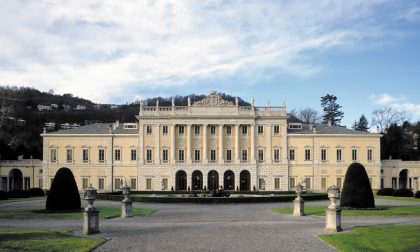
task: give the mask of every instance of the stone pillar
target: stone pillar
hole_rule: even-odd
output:
[[[144,164],[144,126],[143,124],[139,124],[139,163],[140,165]]]
[[[171,124],[171,128],[170,132],[171,136],[171,149],[170,162],[171,164],[175,164],[176,162],[176,146],[175,140],[176,134],[175,130],[176,130],[175,124]]]
[[[328,198],[329,196],[331,202],[327,209],[326,210],[326,221],[325,230],[327,231],[336,232],[340,232],[342,231],[341,224],[341,210],[340,208],[336,206],[336,201],[340,196],[340,191],[338,187],[334,185],[328,188]]]
[[[132,210],[132,202],[128,197],[128,196],[130,192],[130,187],[126,184],[122,187],[124,198],[122,201],[121,208],[121,218],[128,218],[133,217]]]
[[[297,196],[294,201],[294,207],[293,216],[303,216],[304,214],[304,201],[302,197],[301,198],[301,194],[303,190],[303,186],[299,183],[296,187],[296,190]]]
[[[224,134],[223,129],[224,125],[222,124],[220,124],[219,127],[219,156],[218,154],[219,163],[224,163]],[[222,175],[223,177],[223,174]],[[220,182],[219,183],[220,185]]]
[[[192,126],[193,125],[189,124],[187,126],[187,154],[186,152],[187,159],[187,163],[190,164],[192,163]]]
[[[271,124],[267,126],[266,138],[267,150],[265,154],[265,159],[267,164],[271,164],[272,162],[272,126]]]
[[[99,212],[93,205],[94,200],[97,198],[97,191],[91,185],[85,190],[84,195],[85,200],[87,200],[88,204],[84,210],[83,211],[83,228],[82,232],[87,235],[92,234],[98,233],[100,232],[99,227]]]
[[[250,159],[252,164],[256,163],[255,154],[255,125],[253,124],[251,124],[251,151],[251,155]]]
[[[154,163],[156,164],[160,164],[160,126],[158,123],[156,126],[155,147]]]
[[[207,124],[203,124],[203,159],[202,157],[203,163],[208,163],[208,150],[207,137],[208,133],[207,135],[207,129],[208,125]]]
[[[235,124],[235,161],[236,163],[240,163],[240,152],[239,137],[240,133],[239,135],[239,124]]]

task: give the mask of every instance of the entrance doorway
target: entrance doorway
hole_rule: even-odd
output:
[[[192,190],[202,190],[203,188],[203,175],[201,171],[197,170],[192,173]]]
[[[213,170],[211,170],[208,174],[208,189],[210,190],[214,190],[218,189],[219,185],[219,175],[217,171]]]
[[[12,169],[9,173],[9,190],[22,190],[23,188],[23,181],[22,172],[18,169]]]
[[[174,190],[179,190],[183,191],[187,190],[187,175],[185,171],[181,170],[176,173],[176,183],[175,181],[176,189]]]
[[[399,189],[406,189],[407,187],[407,183],[408,171],[409,170],[405,169],[401,171],[400,170],[399,177]]]
[[[243,191],[249,191],[250,189],[250,175],[249,171],[245,170],[243,170],[240,174],[240,190]]]
[[[235,190],[235,176],[233,171],[231,170],[227,170],[224,174],[224,189],[227,190]]]

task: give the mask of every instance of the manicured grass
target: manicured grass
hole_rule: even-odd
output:
[[[151,197],[152,194],[130,194],[129,197]]]
[[[346,252],[347,251],[419,251],[420,247],[420,225],[399,226],[393,225],[384,225],[382,226],[358,227],[349,232],[336,234],[321,235],[320,238],[332,246],[340,251]]]
[[[83,215],[82,212],[53,213],[49,213],[39,212],[39,209],[28,209],[0,209],[0,219],[81,219]],[[97,208],[100,210],[99,214],[100,218],[107,219],[112,218],[119,217],[121,213],[121,206],[102,206]],[[133,207],[133,216],[147,216],[152,214],[157,210],[148,208],[137,208]]]
[[[420,198],[410,197],[399,197],[389,196],[385,196],[375,195],[375,198],[384,199],[394,200],[411,201],[416,202],[420,202]]]
[[[104,238],[94,238],[71,236],[67,230],[44,229],[0,229],[0,251],[40,251],[44,252],[55,251],[89,251],[104,242]]]
[[[36,196],[36,197],[20,198],[10,198],[6,200],[0,200],[0,204],[7,203],[17,202],[24,201],[28,201],[37,200],[46,199],[46,196]]]
[[[373,216],[371,217],[378,216],[420,216],[420,206],[379,206],[377,210],[356,210],[342,209],[342,216],[356,216],[360,217],[367,216]],[[305,211],[305,215],[325,216],[326,206],[305,206],[304,213]],[[281,208],[273,208],[274,211],[281,214],[293,214],[293,208],[289,207],[283,207]]]

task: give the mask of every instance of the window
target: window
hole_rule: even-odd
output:
[[[326,189],[327,187],[327,178],[321,178],[321,189]]]
[[[357,161],[357,150],[356,149],[352,149],[352,159],[353,161]]]
[[[211,135],[215,135],[216,133],[216,126],[210,126],[210,133]]]
[[[281,189],[280,188],[280,178],[274,178],[274,188],[277,190]]]
[[[164,161],[165,163],[168,162],[168,149],[163,149],[162,154],[163,163]]]
[[[300,123],[291,123],[288,125],[289,129],[302,129],[302,124]]]
[[[327,159],[327,150],[325,149],[321,149],[321,161],[326,161]]]
[[[264,133],[264,126],[260,125],[258,127],[258,135],[263,135]]]
[[[259,190],[265,190],[265,180],[263,178],[259,178]]]
[[[194,161],[196,162],[200,162],[200,150],[196,149],[194,152]]]
[[[178,158],[178,159],[180,162],[184,162],[184,150],[179,150],[178,155],[179,153]]]
[[[367,178],[369,179],[369,182],[372,187],[372,178],[371,177]],[[412,186],[408,187],[411,188],[411,187]]]
[[[274,149],[274,162],[277,163],[279,162],[280,158],[280,150],[278,149]]]
[[[162,127],[162,131],[163,135],[167,135],[168,133],[168,127],[169,126],[165,125]]]
[[[115,189],[119,190],[120,188],[121,190],[121,186],[122,182],[121,178],[115,178],[114,181],[114,185]]]
[[[152,150],[151,149],[147,149],[146,152],[146,160],[148,163],[152,162]]]
[[[289,160],[295,160],[295,150],[294,149],[290,149],[289,152]]]
[[[381,185],[381,189],[384,188],[384,178],[381,178],[381,183],[380,181]]]
[[[392,187],[395,191],[397,188],[397,179],[398,178],[394,177],[392,179]]]
[[[146,190],[151,190],[152,188],[152,179],[151,178],[147,178],[146,181]]]
[[[336,153],[336,157],[337,161],[342,161],[342,150],[341,149],[337,149]]]
[[[30,177],[24,177],[24,190],[28,190],[30,187]]]
[[[82,154],[83,163],[87,163],[89,160],[89,149],[83,149]]]
[[[179,125],[178,130],[179,135],[184,135],[184,126],[180,126]]]
[[[263,162],[264,160],[264,150],[263,149],[259,149],[258,152],[258,160],[259,162]]]
[[[162,188],[160,189],[164,190],[167,190],[168,186],[168,179],[167,178],[163,178],[161,184]]]
[[[51,163],[56,163],[57,161],[57,149],[51,149],[50,152],[50,159]]]
[[[146,131],[147,135],[151,135],[152,133],[152,126],[151,125],[147,125],[146,127]]]
[[[311,153],[310,149],[305,149],[305,160],[307,161],[311,160]]]
[[[291,186],[288,186],[292,189],[295,189],[295,178],[290,178],[290,182],[289,185]]]
[[[280,126],[278,125],[274,125],[274,135],[279,135],[280,133]]]
[[[102,163],[105,161],[105,150],[103,149],[99,149],[98,154],[99,158],[99,162]]]
[[[340,190],[342,187],[342,178],[340,177],[338,178],[337,179],[337,186]]]
[[[115,161],[120,161],[121,159],[121,150],[120,149],[116,149],[115,152],[115,156],[114,154],[115,158]]]
[[[232,130],[231,126],[226,126],[226,133],[227,135],[231,135],[232,134]]]
[[[200,126],[196,125],[195,127],[194,125],[194,132],[196,136],[199,135],[200,135]]]
[[[89,184],[88,186],[89,181],[88,178],[82,178],[82,188],[84,191],[87,187],[88,189]]]
[[[54,178],[55,177],[51,177],[50,180],[50,188],[52,184],[53,184]]]
[[[311,178],[305,178],[305,182],[306,190],[312,189],[311,188]]]
[[[134,149],[132,149],[131,152],[131,161],[133,161],[137,160],[137,151]]]
[[[130,185],[131,189],[137,189],[137,179],[135,178],[131,178],[130,181]]]
[[[247,129],[249,128],[246,126],[242,126],[242,133],[243,135],[247,135],[248,131]]]
[[[39,188],[43,188],[43,179],[41,178],[39,178],[38,184],[39,182],[38,186]]]
[[[210,160],[211,162],[215,162],[216,160],[216,150],[212,149],[210,152]]]
[[[367,152],[367,159],[368,161],[372,161],[373,159],[372,160],[373,153],[372,149],[368,149]]]
[[[226,160],[227,162],[231,162],[232,158],[232,153],[230,149],[226,150]]]
[[[242,162],[246,162],[247,160],[247,150],[242,150]]]
[[[67,149],[66,152],[66,159],[68,163],[74,162],[73,161],[73,149]]]
[[[98,181],[98,189],[100,190],[104,190],[105,186],[105,179],[103,178],[99,178]]]

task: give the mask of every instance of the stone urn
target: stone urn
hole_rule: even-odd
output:
[[[92,210],[96,210],[93,206],[94,201],[97,199],[97,190],[90,185],[85,191],[84,194],[84,198],[88,203],[88,204],[85,209],[87,211]]]
[[[303,189],[303,185],[300,183],[298,183],[295,188],[295,193],[296,191],[297,196],[296,200],[302,200],[301,193],[302,195]]]
[[[336,204],[338,198],[339,200],[340,196],[340,189],[335,185],[334,185],[328,188],[328,196],[330,200],[330,206],[329,204],[328,208],[333,209],[337,209],[337,205]]]

